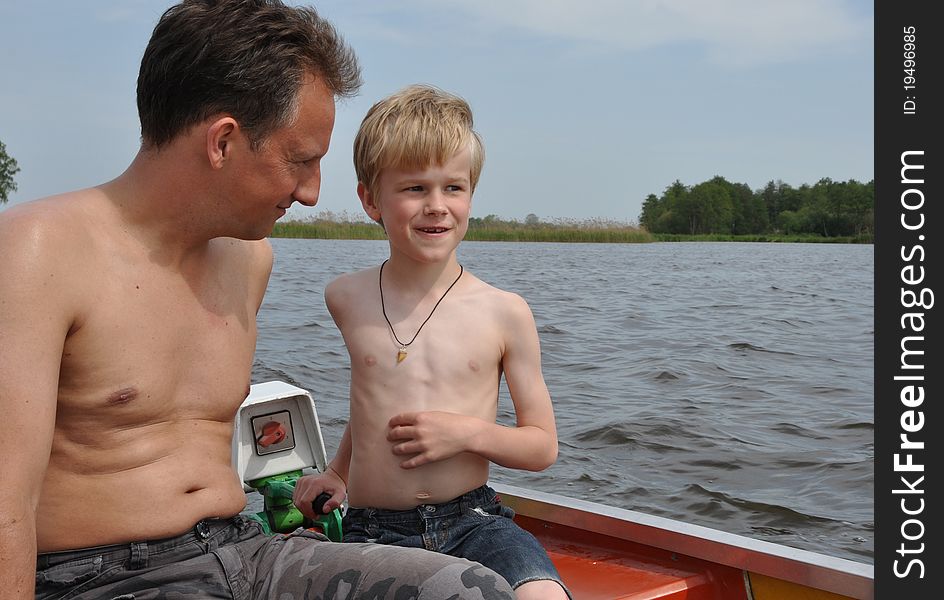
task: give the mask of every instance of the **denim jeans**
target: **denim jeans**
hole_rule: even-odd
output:
[[[421,548],[478,562],[498,572],[515,588],[527,582],[538,580],[554,580],[566,589],[557,571],[544,549],[534,536],[513,522],[514,510],[502,505],[494,490],[487,486],[482,486],[451,501],[439,504],[424,504],[409,510],[388,510],[372,508],[349,508],[343,520],[344,542],[368,542],[405,547]]]
[[[514,594],[503,579],[483,566],[419,550],[384,548],[366,544],[355,546],[330,542],[320,534],[300,528],[291,534],[266,536],[258,523],[239,515],[229,519],[201,520],[190,532],[173,538],[42,554],[37,557],[36,592],[37,600],[84,599],[140,600],[170,597],[182,599],[201,598],[299,600],[312,597],[336,599],[376,598],[488,598],[511,600]]]

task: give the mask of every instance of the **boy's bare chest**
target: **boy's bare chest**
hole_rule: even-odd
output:
[[[370,373],[392,379],[408,377],[416,379],[446,377],[466,379],[495,376],[500,370],[503,342],[500,330],[487,323],[468,319],[457,310],[446,310],[425,322],[412,320],[387,323],[383,318],[365,316],[354,326],[341,329],[354,368],[363,369],[364,376]]]

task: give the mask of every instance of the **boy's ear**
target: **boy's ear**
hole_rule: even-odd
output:
[[[226,116],[217,119],[211,122],[206,131],[206,150],[211,167],[215,169],[221,168],[223,164],[229,157],[233,149],[234,138],[239,129],[238,123],[232,117]]]
[[[367,186],[362,182],[358,182],[357,187],[357,194],[361,201],[365,213],[373,220],[380,223],[382,217],[380,208]]]

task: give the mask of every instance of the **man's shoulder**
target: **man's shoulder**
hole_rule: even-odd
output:
[[[44,255],[58,255],[61,259],[64,250],[79,244],[85,245],[90,235],[88,214],[83,208],[84,200],[84,192],[75,192],[30,201],[10,207],[0,213],[0,245],[5,261],[12,260],[22,255],[25,259],[34,260]]]
[[[63,220],[56,217],[70,218],[79,204],[84,200],[87,190],[77,191],[40,198],[13,205],[0,212],[0,224],[15,222],[20,225],[36,222],[54,224]]]
[[[19,320],[34,319],[36,311],[43,312],[52,324],[59,318],[64,327],[68,327],[75,317],[86,305],[91,296],[87,293],[100,270],[102,253],[96,237],[97,231],[80,198],[61,196],[19,204],[0,213],[0,304],[7,302],[17,305]]]
[[[243,281],[251,283],[257,290],[260,302],[268,283],[272,271],[274,259],[272,247],[268,239],[252,240],[244,240],[235,238],[225,237],[212,239],[210,243],[213,259],[206,265],[219,272],[223,278],[233,282]]]

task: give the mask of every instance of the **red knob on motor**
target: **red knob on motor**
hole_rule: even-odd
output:
[[[261,434],[257,440],[257,443],[262,447],[266,447],[281,442],[286,438],[287,434],[286,430],[283,424],[276,421],[270,421],[263,425]]]

